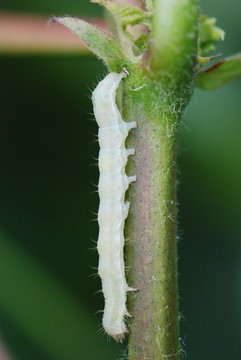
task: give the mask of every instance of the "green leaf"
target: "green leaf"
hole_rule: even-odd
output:
[[[51,21],[59,23],[67,27],[77,35],[84,41],[86,45],[98,58],[102,59],[109,69],[111,71],[119,72],[124,68],[130,69],[132,66],[133,55],[129,50],[125,43],[121,41],[113,35],[89,23],[82,20],[76,18],[66,17],[54,17]]]
[[[218,54],[213,56],[207,57],[201,57],[199,54],[197,57],[197,61],[199,66],[201,67],[207,63],[208,62],[222,55],[220,54]]]
[[[199,18],[199,56],[203,56],[210,52],[214,50],[216,46],[216,43],[220,40],[224,40],[225,32],[220,28],[216,26],[216,18],[213,18],[203,14],[201,14]]]
[[[148,12],[143,11],[139,8],[114,2],[115,1],[101,0],[91,0],[92,3],[97,3],[104,6],[111,12],[116,16],[118,17],[123,28],[125,29],[127,25],[131,25],[133,26],[139,24],[144,24],[148,26],[152,25],[151,24],[150,21],[152,17],[152,14]]]
[[[219,88],[229,82],[238,78],[241,74],[241,52],[220,62],[211,67],[204,70],[200,72],[197,82],[197,86],[202,89],[207,90],[214,90]]]
[[[125,39],[126,42],[129,43],[129,47],[132,51],[134,55],[138,56],[146,50],[148,41],[148,35],[144,29],[135,29],[129,28],[139,24],[148,26],[150,28],[151,25],[152,13],[144,11],[139,8],[133,6],[121,4],[114,1],[104,0],[91,0],[92,3],[97,3],[105,7],[114,15],[119,33],[119,37]]]
[[[135,39],[135,44],[142,53],[147,50],[149,42],[149,38],[148,34],[144,33],[141,33],[140,36]]]
[[[153,11],[154,7],[154,0],[145,0],[146,9],[149,11]]]

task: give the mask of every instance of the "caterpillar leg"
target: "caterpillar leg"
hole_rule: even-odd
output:
[[[127,216],[129,211],[130,203],[131,202],[127,201],[125,203],[125,219]]]
[[[127,287],[127,291],[129,291],[134,292],[139,290],[128,286]]]
[[[131,182],[135,182],[137,178],[136,179],[136,175],[132,176],[129,176],[128,179],[129,185]]]
[[[133,148],[129,149],[126,150],[127,157],[130,155],[134,155],[135,153],[135,149]]]
[[[137,125],[136,121],[132,121],[134,122],[127,122],[126,124],[128,131],[128,132],[133,128],[137,128]]]
[[[126,315],[128,317],[132,317],[132,315],[126,310],[125,316]]]

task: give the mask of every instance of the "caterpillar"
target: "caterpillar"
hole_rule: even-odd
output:
[[[107,75],[98,85],[92,94],[92,99],[95,118],[99,127],[98,136],[100,150],[98,159],[99,171],[100,175],[99,179],[98,188],[100,203],[98,213],[99,235],[98,237],[97,248],[99,255],[98,273],[102,282],[102,289],[105,301],[104,312],[102,322],[105,331],[117,341],[122,342],[127,331],[125,320],[125,316],[130,316],[126,308],[126,292],[136,290],[129,287],[126,283],[123,250],[125,241],[124,236],[124,223],[129,211],[130,202],[125,202],[125,193],[130,183],[136,180],[136,176],[127,176],[125,173],[125,168],[127,161],[129,155],[134,155],[135,149],[125,149],[125,141],[128,135],[129,131],[137,126],[135,121],[131,122],[124,122],[115,102],[116,95],[116,91],[122,79],[126,77],[126,72],[116,73],[112,72]]]

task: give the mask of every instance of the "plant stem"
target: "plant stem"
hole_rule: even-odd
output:
[[[149,66],[154,73],[156,79],[157,77],[165,84],[171,83],[176,86],[183,86],[192,79],[196,62],[196,53],[198,30],[198,23],[199,13],[198,0],[156,0],[155,5],[152,30],[150,42],[150,50],[148,60]]]
[[[198,0],[156,0],[154,11],[153,25],[149,50],[146,55],[145,59],[136,71],[131,73],[125,84],[124,91],[124,120],[137,122],[137,129],[131,132],[128,142],[128,148],[135,148],[136,152],[134,160],[130,161],[127,170],[128,175],[137,175],[137,182],[130,187],[127,197],[131,204],[130,211],[126,224],[126,234],[127,242],[126,247],[128,272],[128,285],[139,290],[129,296],[128,309],[133,316],[130,321],[129,348],[129,360],[163,360],[167,358],[174,360],[180,359],[179,333],[176,227],[176,153],[177,129],[182,111],[188,102],[193,90],[193,82],[195,74],[198,27]]]
[[[177,114],[166,116],[170,105],[158,103],[160,107],[149,111],[143,104],[143,97],[148,100],[154,93],[154,88],[147,84],[139,93],[126,89],[125,100],[125,117],[129,120],[137,120],[138,126],[131,134],[127,148],[134,147],[136,151],[135,159],[129,163],[127,174],[137,174],[137,181],[131,188],[128,198],[131,204],[130,214],[126,223],[127,252],[128,280],[130,286],[139,290],[129,296],[128,309],[133,317],[130,323],[129,346],[129,360],[156,360],[164,359],[168,356],[175,360],[179,358],[178,298],[177,290],[176,239],[176,137],[174,128],[177,118]],[[141,101],[138,105],[138,97]]]

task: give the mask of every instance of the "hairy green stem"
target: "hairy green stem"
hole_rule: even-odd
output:
[[[129,296],[128,308],[133,317],[130,322],[129,347],[129,360],[160,360],[170,356],[174,360],[179,359],[179,335],[178,310],[176,250],[176,126],[179,116],[175,111],[172,115],[169,104],[160,101],[154,106],[156,89],[148,81],[144,87],[136,92],[130,89],[132,84],[126,89],[125,98],[125,118],[137,121],[138,127],[132,132],[127,147],[134,147],[136,151],[135,159],[129,163],[127,174],[137,174],[137,181],[129,191],[128,198],[131,204],[130,213],[126,224],[127,252],[127,265],[128,281],[130,285],[139,290]],[[152,108],[148,109],[143,103],[143,99],[149,102],[153,96]]]
[[[188,101],[193,90],[193,80],[195,76],[198,27],[198,0],[156,0],[150,46],[144,61],[137,70],[131,73],[124,86],[123,114],[126,121],[137,121],[137,128],[131,132],[128,142],[128,148],[135,147],[136,153],[133,160],[128,163],[127,174],[132,175],[137,174],[137,181],[129,190],[127,197],[131,204],[130,212],[126,224],[126,242],[128,284],[139,290],[128,297],[128,309],[133,317],[129,323],[129,360],[163,360],[168,358],[175,360],[180,359],[178,296],[176,228],[176,152],[177,130],[181,114]]]

